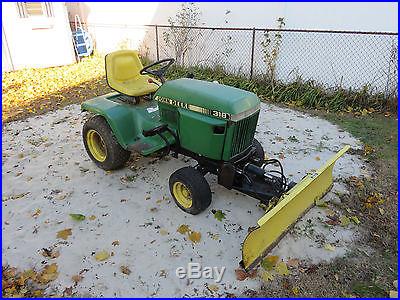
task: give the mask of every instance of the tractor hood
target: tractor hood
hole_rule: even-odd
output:
[[[260,102],[259,98],[253,93],[236,88],[217,83],[192,79],[182,78],[165,82],[157,91],[155,99],[160,102],[166,103],[175,106],[211,115],[216,117],[225,119],[238,120],[248,116],[259,110]]]

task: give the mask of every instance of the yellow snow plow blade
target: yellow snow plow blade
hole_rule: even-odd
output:
[[[286,232],[297,220],[301,216],[319,199],[330,189],[333,183],[333,177],[332,173],[335,162],[351,147],[347,145],[333,157],[323,166],[315,172],[307,175],[286,194],[282,195],[276,206],[266,213],[263,217],[259,219],[257,228],[250,232],[245,238],[242,249],[242,266],[247,270],[254,268],[267,253],[276,245]]]

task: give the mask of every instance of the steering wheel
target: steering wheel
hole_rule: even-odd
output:
[[[163,83],[165,82],[164,75],[169,67],[176,61],[172,58],[167,58],[169,59],[165,59],[158,61],[143,68],[140,72],[141,75],[149,74],[158,77],[161,81]]]

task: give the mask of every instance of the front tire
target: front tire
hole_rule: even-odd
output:
[[[131,153],[120,146],[106,120],[101,115],[95,115],[85,122],[82,132],[84,145],[89,156],[97,166],[105,170],[114,170],[123,167],[130,157]]]
[[[196,215],[202,212],[210,205],[212,197],[210,187],[202,174],[192,167],[185,167],[180,169],[179,169],[172,174],[169,179],[169,186],[171,194],[178,207],[189,214]]]
[[[255,153],[253,156],[255,166],[256,165],[260,167],[261,167],[264,162],[265,157],[265,153],[261,144],[257,139],[253,139],[253,145],[255,148]]]

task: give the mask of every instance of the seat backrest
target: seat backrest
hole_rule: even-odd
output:
[[[105,60],[106,71],[107,81],[112,89],[114,81],[120,82],[125,81],[136,78],[140,75],[140,71],[143,67],[138,55],[138,51],[134,50],[119,50],[106,55]]]

